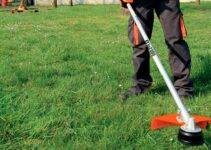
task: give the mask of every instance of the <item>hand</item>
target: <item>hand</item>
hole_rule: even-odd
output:
[[[121,6],[125,8],[127,8],[126,4],[129,3],[131,3],[132,5],[133,1],[134,0],[120,0],[121,2]]]

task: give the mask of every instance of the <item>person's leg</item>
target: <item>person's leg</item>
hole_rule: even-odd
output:
[[[139,32],[137,27],[135,23],[132,18],[131,16],[129,20],[128,31],[128,35],[129,39],[133,44],[133,54],[132,58],[135,72],[133,76],[134,86],[131,88],[126,92],[120,95],[121,99],[126,99],[130,96],[133,95],[137,95],[141,93],[146,89],[152,84],[152,79],[150,75],[150,71],[149,58],[150,56],[146,45],[140,33]],[[134,9],[138,16],[143,26],[143,27],[147,34],[150,39],[151,37],[154,17],[153,12],[153,8],[150,3],[149,0],[143,0],[134,5]]]
[[[174,79],[174,85],[180,96],[191,96],[193,93],[193,84],[191,80],[190,81],[191,62],[191,58],[189,48],[187,44],[183,38],[186,36],[185,30],[182,18],[182,14],[180,9],[179,0],[159,0],[161,1],[157,1],[156,7],[155,9],[162,26],[163,27],[166,43],[169,49],[169,60]]]

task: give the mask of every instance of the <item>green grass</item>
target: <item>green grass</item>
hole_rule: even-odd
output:
[[[151,63],[151,70],[154,81],[151,90],[143,95],[131,98],[125,103],[119,102],[116,97],[131,85],[131,77],[133,73],[133,67],[131,61],[131,45],[127,38],[127,15],[122,15],[122,10],[116,5],[110,5],[84,6],[80,5],[73,7],[59,7],[55,9],[44,7],[39,7],[40,13],[27,13],[11,14],[0,11],[0,119],[0,149],[144,149],[155,149],[159,150],[170,149],[195,149],[206,150],[211,149],[211,129],[204,130],[205,144],[198,147],[187,147],[177,141],[178,128],[174,127],[154,131],[150,131],[150,122],[153,117],[177,112],[176,106],[166,86],[153,61]],[[192,59],[192,78],[195,84],[195,95],[193,99],[185,103],[192,113],[211,117],[211,37],[211,14],[211,3],[203,3],[199,6],[192,4],[181,4],[189,34],[187,40],[191,49]],[[155,20],[152,42],[169,74],[170,74],[167,55],[167,49],[164,43],[163,34],[159,22]]]

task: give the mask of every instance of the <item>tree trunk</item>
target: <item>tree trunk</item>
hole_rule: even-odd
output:
[[[200,5],[200,0],[196,0],[196,4],[199,5]]]
[[[57,8],[57,0],[53,0],[53,7]]]
[[[70,0],[70,6],[73,6],[73,0]]]

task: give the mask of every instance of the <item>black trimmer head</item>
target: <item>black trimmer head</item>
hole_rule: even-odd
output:
[[[190,132],[184,131],[184,130],[180,128],[178,136],[178,140],[182,143],[186,145],[192,146],[196,146],[201,145],[204,143],[203,135],[202,131],[196,132]]]

